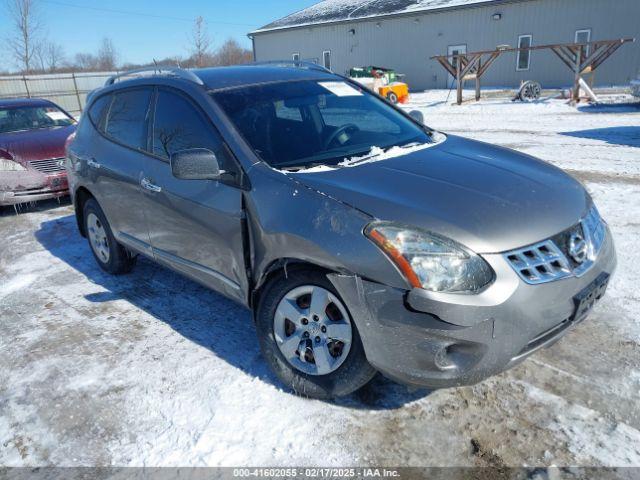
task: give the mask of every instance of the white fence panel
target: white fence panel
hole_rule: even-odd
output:
[[[91,72],[89,73],[51,74],[39,75],[13,76],[0,77],[0,98],[45,98],[59,105],[72,114],[80,115],[85,107],[87,93],[103,85],[106,79],[118,72]]]

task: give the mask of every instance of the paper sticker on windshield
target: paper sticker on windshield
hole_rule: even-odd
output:
[[[47,111],[46,114],[49,118],[55,121],[62,120],[67,120],[68,118],[63,112],[57,111]]]
[[[364,95],[359,91],[350,85],[344,82],[320,82],[319,85],[323,87],[335,95],[339,97],[358,96]]]

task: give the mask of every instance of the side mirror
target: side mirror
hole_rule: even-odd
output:
[[[170,162],[173,176],[179,179],[188,180],[217,180],[225,172],[220,170],[219,164],[216,156],[211,150],[195,148],[197,149],[190,149],[177,152],[171,155]]]
[[[409,113],[409,114],[411,117],[422,125],[424,125],[424,116],[422,112],[417,110],[414,110]]]

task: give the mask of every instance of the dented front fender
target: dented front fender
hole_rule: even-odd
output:
[[[252,246],[251,251],[251,261],[254,284],[259,284],[270,265],[281,259],[293,259],[312,264],[337,272],[354,273],[362,277],[401,288],[406,288],[407,282],[387,258],[363,233],[366,226],[374,219],[365,213],[320,192],[305,186],[283,173],[275,171],[264,165],[255,165],[251,171],[253,189],[247,195],[245,204]]]

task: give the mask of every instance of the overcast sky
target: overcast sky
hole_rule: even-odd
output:
[[[203,16],[208,24],[209,31],[217,46],[230,36],[236,39],[249,49],[252,44],[245,34],[274,20],[315,3],[319,0],[194,0],[110,0],[106,1],[74,0],[37,0],[40,18],[45,35],[62,46],[67,56],[71,58],[78,52],[96,53],[103,37],[107,36],[112,39],[120,55],[120,62],[141,63],[177,55],[188,56],[188,38],[194,19],[198,16]],[[0,46],[11,31],[11,23],[6,11],[5,0],[0,1]],[[15,65],[6,48],[0,48],[0,60],[9,64],[11,70]]]

